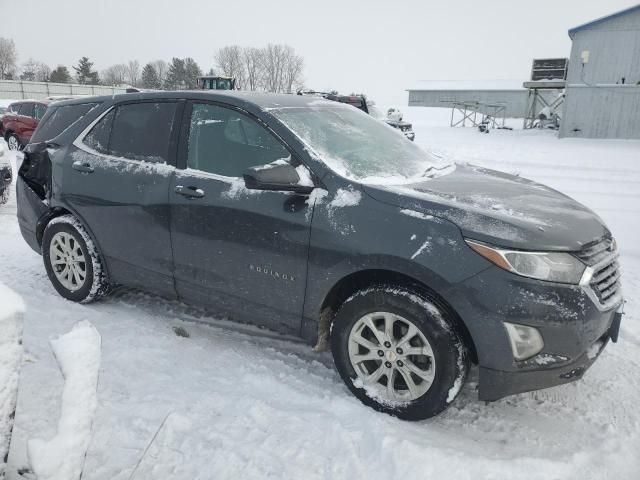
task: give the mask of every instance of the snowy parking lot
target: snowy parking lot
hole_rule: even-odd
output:
[[[440,417],[412,424],[369,410],[350,394],[334,369],[329,353],[316,353],[302,343],[213,318],[207,312],[141,292],[121,288],[99,303],[84,306],[66,301],[55,292],[46,275],[41,258],[24,243],[18,228],[14,193],[7,205],[0,206],[0,280],[21,295],[25,301],[24,334],[25,357],[21,375],[13,440],[9,457],[9,479],[21,478],[17,471],[27,469],[27,439],[49,439],[56,434],[64,382],[49,342],[81,321],[89,320],[101,335],[102,347],[95,416],[82,479],[182,479],[239,478],[320,479],[365,478],[546,479],[640,479],[640,374],[640,244],[640,141],[558,139],[553,131],[493,130],[487,135],[470,128],[448,128],[447,111],[407,108],[404,119],[413,122],[417,142],[459,160],[522,175],[564,192],[595,210],[611,228],[620,246],[626,304],[619,343],[609,345],[581,382],[519,395],[488,404],[476,400],[477,371],[473,371],[458,400]]]

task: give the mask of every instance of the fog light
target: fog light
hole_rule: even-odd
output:
[[[544,346],[544,343],[541,335],[536,328],[523,325],[504,322],[509,338],[514,358],[517,360],[524,360],[534,356],[541,351]]]

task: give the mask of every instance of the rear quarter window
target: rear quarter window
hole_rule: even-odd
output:
[[[53,107],[51,113],[41,121],[31,141],[33,143],[50,140],[58,136],[85,116],[90,111],[98,105],[98,103],[86,103],[84,104],[70,105],[58,107]]]

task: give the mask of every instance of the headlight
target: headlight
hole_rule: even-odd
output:
[[[468,245],[476,252],[499,267],[516,274],[526,277],[555,282],[573,284],[578,284],[586,267],[583,263],[571,254],[562,252],[536,252],[509,250],[491,246],[470,240],[465,240]]]

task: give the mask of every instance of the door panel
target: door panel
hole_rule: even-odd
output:
[[[65,170],[53,178],[61,178],[64,183],[62,202],[76,212],[92,231],[106,260],[112,282],[139,287],[175,297],[169,216],[168,191],[175,169],[175,138],[177,133],[173,127],[178,113],[177,102],[132,102],[114,107],[88,128],[72,146],[61,167]]]
[[[289,333],[298,334],[305,290],[310,221],[311,216],[306,202],[307,197],[291,193],[248,191],[239,183],[190,172],[178,172],[171,180],[171,227],[174,250],[176,287],[180,297],[201,303],[240,320],[258,324]],[[200,189],[205,195],[201,198],[186,197],[173,191],[179,186]]]
[[[246,115],[224,110],[201,108],[195,105],[192,116],[188,107],[186,114],[191,129],[183,138],[187,170],[177,170],[170,187],[171,225],[175,270],[176,288],[181,298],[202,303],[237,320],[261,325],[287,333],[299,335],[306,283],[307,261],[311,215],[306,196],[285,192],[247,190],[240,175],[247,166],[267,163],[289,156],[288,152],[267,130]],[[225,175],[217,174],[216,170],[224,171]]]
[[[60,199],[75,211],[92,231],[106,260],[111,280],[118,283],[145,288],[164,294],[174,296],[172,273],[172,259],[169,226],[168,187],[175,168],[162,164],[147,164],[90,153],[70,147],[76,150],[64,160],[64,197]]]

